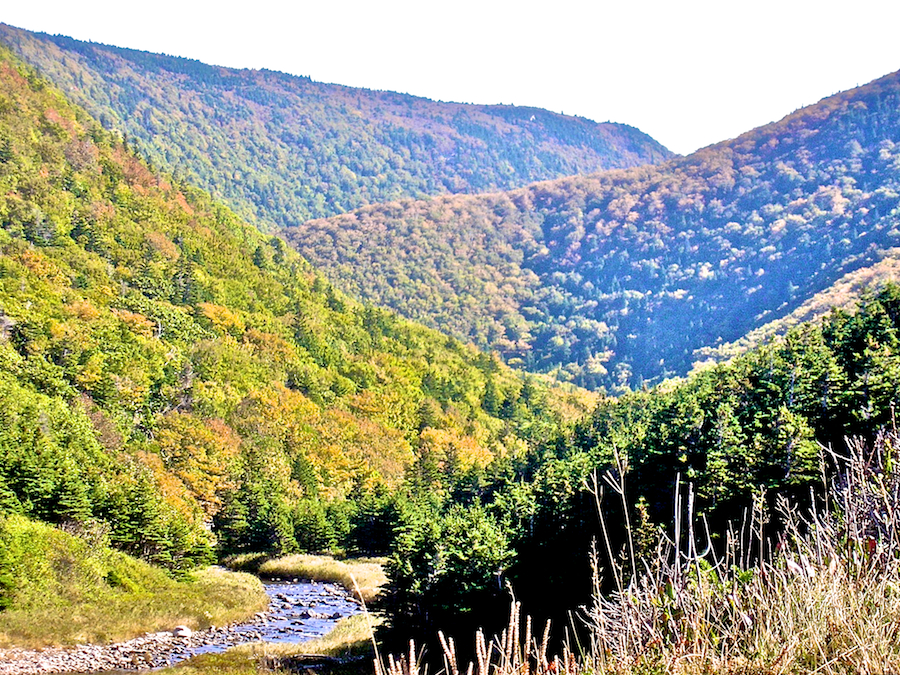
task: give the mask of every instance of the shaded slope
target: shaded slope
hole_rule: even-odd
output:
[[[779,122],[665,164],[546,182],[506,193],[438,198],[368,207],[342,216],[307,223],[289,231],[290,242],[347,290],[501,351],[509,361],[540,370],[563,368],[562,376],[589,386],[634,385],[687,371],[694,349],[731,340],[791,310],[847,273],[877,261],[880,251],[897,245],[900,179],[900,77],[892,75],[797,112]]]
[[[876,262],[845,274],[828,287],[808,297],[794,310],[747,333],[734,342],[698,349],[694,354],[694,367],[700,369],[724,361],[775,338],[786,334],[789,330],[802,324],[819,322],[834,309],[850,312],[871,292],[880,290],[886,283],[900,279],[900,248],[892,248],[878,252]]]
[[[0,25],[0,38],[107,126],[125,132],[147,158],[220,197],[263,230],[297,224],[308,218],[331,215],[367,204],[410,196],[506,189],[548,178],[664,160],[672,154],[648,136],[629,126],[608,123],[602,124],[532,108],[441,103],[406,95],[325,84],[276,72],[226,69],[188,60],[38,34]]]

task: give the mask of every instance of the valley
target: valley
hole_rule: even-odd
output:
[[[696,351],[735,341],[763,325],[783,317],[845,275],[876,264],[897,242],[896,162],[898,79],[896,73],[864,87],[834,96],[771,125],[660,165],[560,179],[508,192],[474,196],[442,197],[372,206],[326,220],[313,220],[286,231],[286,238],[343,289],[502,354],[508,363],[613,394],[688,373]]]
[[[396,675],[478,668],[481,674],[868,672],[900,668],[895,586],[900,583],[896,409],[900,399],[900,287],[897,282],[900,193],[900,75],[892,74],[680,158],[637,129],[528,108],[455,104],[326,84],[270,71],[239,70],[0,26],[0,646],[87,650],[182,625],[209,648],[251,636],[264,642],[187,660],[176,673],[286,673],[306,669],[308,652],[326,656],[326,671]],[[263,577],[327,579],[364,592],[366,615],[349,606],[322,614],[292,588],[264,594],[257,576],[217,571],[225,562]],[[282,636],[305,638],[352,612],[323,642],[273,645]],[[212,630],[250,620],[248,630]],[[0,651],[0,673],[15,661]],[[74,668],[44,663],[33,672]]]

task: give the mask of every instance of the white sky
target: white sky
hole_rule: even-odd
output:
[[[603,121],[633,124],[676,152],[687,153],[779,118],[824,97],[900,69],[896,34],[900,21],[900,3],[895,0],[548,0],[456,0],[444,4],[425,0],[296,0],[292,3],[176,0],[154,0],[140,3],[117,0],[4,0],[0,5],[0,21],[26,29],[196,59],[217,65],[271,69],[309,76],[318,81],[398,91],[446,101],[529,105]]]

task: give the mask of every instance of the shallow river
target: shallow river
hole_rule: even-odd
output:
[[[173,662],[201,653],[220,652],[236,644],[249,641],[284,642],[297,643],[323,636],[332,630],[340,619],[361,612],[360,606],[351,600],[347,592],[338,585],[293,580],[289,581],[273,581],[265,583],[265,589],[270,598],[268,611],[259,614],[252,620],[212,634],[204,631],[204,643],[173,655]]]

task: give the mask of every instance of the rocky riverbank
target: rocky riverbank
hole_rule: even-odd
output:
[[[189,635],[176,635],[177,631],[151,633],[125,642],[108,645],[80,645],[73,648],[36,650],[24,650],[20,649],[0,650],[0,675],[23,675],[45,673],[84,672],[137,669],[161,667],[188,657],[198,649],[219,643],[236,644],[253,638],[227,627],[194,632]]]
[[[0,675],[28,675],[71,672],[87,673],[114,670],[131,670],[155,668],[170,665],[200,653],[222,651],[234,645],[253,641],[282,642],[300,642],[328,633],[340,619],[361,611],[344,590],[332,585],[293,581],[269,583],[265,586],[271,600],[268,611],[257,614],[251,621],[224,627],[215,627],[201,631],[191,631],[184,627],[176,627],[170,631],[151,633],[125,642],[107,645],[81,645],[69,648],[34,650],[14,649],[0,650]]]

